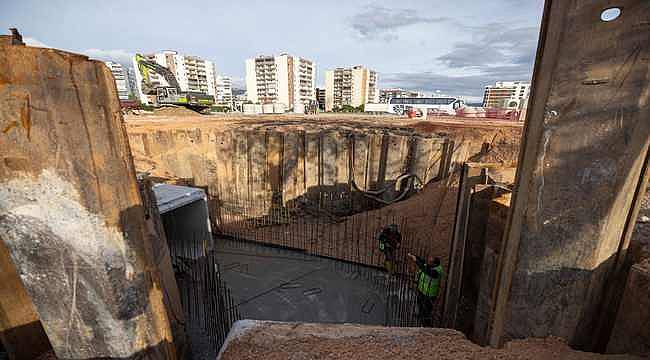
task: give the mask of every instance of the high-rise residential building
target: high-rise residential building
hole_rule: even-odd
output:
[[[118,63],[107,61],[105,63],[111,71],[115,80],[116,85],[119,99],[122,100],[128,100],[130,91],[129,88],[129,83],[128,74],[124,66]]]
[[[229,104],[233,100],[232,83],[232,79],[228,76],[220,75],[215,78],[215,87],[216,91],[215,102],[222,104]]]
[[[483,107],[506,108],[519,108],[524,101],[527,101],[530,90],[530,83],[521,81],[502,81],[492,85],[486,86],[483,99]]]
[[[136,97],[137,97],[138,92],[136,82],[136,78],[135,71],[133,67],[127,67],[128,82],[129,92],[131,96]]]
[[[282,54],[278,56],[260,56],[246,60],[246,81],[247,99],[252,102],[261,104],[280,103],[285,105],[287,109],[296,109],[315,100],[315,88],[316,66],[311,60],[286,54]]]
[[[379,103],[387,103],[392,98],[408,98],[423,97],[423,93],[415,91],[407,90],[399,88],[391,88],[387,89],[380,89],[379,94]]]
[[[176,51],[167,50],[163,52],[143,55],[147,59],[167,68],[173,73],[179,86],[181,91],[190,92],[198,92],[209,95],[215,96],[215,73],[214,64],[210,61],[194,56],[178,54]],[[149,72],[149,80],[152,86],[169,86],[170,84],[166,81],[162,75]],[[136,85],[138,89],[138,95],[143,103],[148,103],[147,96],[143,93],[142,84],[142,74],[136,70]],[[136,69],[138,65],[134,56],[133,62]]]
[[[336,108],[346,105],[358,107],[367,103],[377,103],[379,100],[379,94],[377,88],[377,73],[362,66],[355,66],[351,68],[337,68],[333,70],[328,70],[325,75],[326,104],[325,107],[326,111],[331,111]]]
[[[316,100],[318,104],[319,109],[324,111],[325,110],[326,96],[326,90],[323,88],[316,88]]]

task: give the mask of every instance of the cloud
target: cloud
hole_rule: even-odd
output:
[[[109,50],[97,49],[86,49],[79,52],[86,55],[91,58],[96,59],[107,61],[111,61],[119,63],[123,65],[130,66],[134,54],[122,49],[113,49]]]
[[[443,65],[443,70],[435,71],[388,73],[380,74],[381,86],[399,87],[416,90],[433,91],[439,90],[445,94],[463,96],[475,99],[481,97],[486,85],[492,84],[497,81],[506,81],[513,80],[530,81],[533,69],[538,37],[538,27],[514,27],[500,23],[494,23],[466,28],[472,32],[473,42],[459,42],[454,44],[452,50],[434,59]]]
[[[482,96],[485,86],[500,81],[529,81],[531,77],[531,72],[530,67],[526,64],[521,65],[514,65],[494,66],[484,73],[462,76],[453,76],[442,73],[434,72],[417,72],[383,73],[379,74],[379,78],[382,87],[399,87],[407,89],[428,91],[433,92],[439,90],[443,93],[456,96],[463,96],[474,99],[480,98]]]
[[[418,15],[418,11],[411,9],[392,9],[376,5],[371,5],[363,11],[356,14],[349,19],[349,24],[359,37],[367,39],[374,39],[379,38],[388,41],[394,40],[398,38],[396,31],[401,28],[418,24],[436,23],[450,20],[445,17],[428,17]]]
[[[476,70],[480,72],[487,73],[504,66],[522,66],[528,68],[531,72],[537,45],[538,27],[523,27],[513,28],[501,23],[494,23],[472,28],[474,42],[457,42],[451,51],[435,59],[448,67],[454,69]]]

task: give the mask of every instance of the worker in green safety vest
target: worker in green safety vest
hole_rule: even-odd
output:
[[[397,251],[401,243],[401,235],[396,224],[391,224],[382,229],[382,230],[377,236],[379,249],[384,255],[384,266],[389,275],[394,275],[396,268],[396,263]]]
[[[443,271],[440,259],[429,255],[426,262],[421,258],[410,253],[406,255],[417,265],[417,270],[415,279],[417,286],[418,312],[423,326],[428,327],[433,326],[433,308],[436,300],[439,293],[440,283],[443,275]]]

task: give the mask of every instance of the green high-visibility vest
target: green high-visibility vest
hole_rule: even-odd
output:
[[[438,265],[435,269],[439,274],[438,278],[433,278],[424,272],[418,269],[416,276],[417,281],[418,285],[418,291],[424,295],[430,297],[434,297],[438,295],[439,291],[439,286],[443,273],[442,265]]]

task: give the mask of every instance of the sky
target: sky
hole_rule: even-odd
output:
[[[28,44],[58,48],[85,54],[93,58],[130,64],[130,57],[136,52],[147,53],[170,49],[214,61],[217,73],[231,76],[236,87],[244,88],[245,59],[263,54],[267,55],[284,53],[307,58],[315,62],[317,67],[317,86],[323,86],[325,70],[343,66],[364,65],[378,72],[380,88],[396,87],[465,97],[469,101],[479,101],[485,86],[500,80],[530,80],[533,66],[544,0],[458,0],[450,1],[428,0],[372,1],[306,0],[169,1],[131,0],[0,0],[0,28],[17,27]]]

